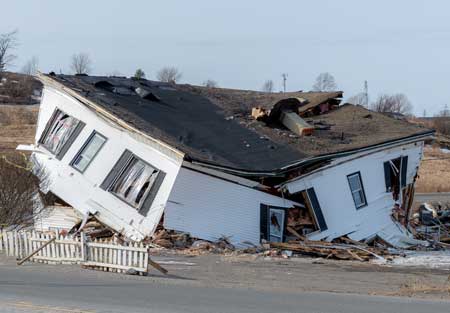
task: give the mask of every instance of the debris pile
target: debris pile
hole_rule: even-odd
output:
[[[205,240],[200,240],[192,237],[186,233],[181,233],[173,231],[169,231],[162,228],[158,230],[150,241],[153,245],[169,249],[174,249],[185,250],[185,252],[193,254],[210,253],[222,253],[235,250],[235,248],[227,237],[223,236],[214,242],[209,241]]]
[[[386,247],[380,246],[370,246],[366,244],[354,241],[344,237],[342,237],[336,242],[313,241],[307,240],[297,240],[286,242],[271,242],[269,247],[281,250],[281,256],[290,256],[290,254],[299,254],[330,259],[347,260],[368,261],[375,258],[382,260],[391,260],[392,258],[391,254]]]
[[[434,203],[425,203],[420,206],[418,212],[414,213],[411,225],[415,231],[416,238],[424,240],[428,240],[442,245],[450,244],[450,203],[445,203],[438,202]]]
[[[81,221],[74,226],[68,233],[73,234],[78,232],[82,230],[86,236],[92,240],[99,239],[111,239],[114,237],[120,238],[121,236],[113,230],[99,221],[94,216],[90,215],[83,226],[83,221]],[[66,235],[67,233],[61,230],[60,235]]]

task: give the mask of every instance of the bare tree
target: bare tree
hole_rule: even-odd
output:
[[[379,112],[385,112],[405,114],[412,114],[412,105],[407,96],[401,93],[391,95],[385,94],[380,95],[374,103],[372,103],[372,110]]]
[[[5,71],[7,67],[11,65],[13,61],[17,56],[11,52],[17,48],[18,42],[17,36],[19,31],[15,30],[8,33],[0,34],[0,74]]]
[[[366,106],[366,94],[362,92],[348,98],[346,102],[356,105]]]
[[[77,53],[79,54],[74,54],[71,59],[71,68],[75,73],[76,74],[87,74],[91,71],[92,67],[92,62],[88,54],[86,53]]]
[[[8,158],[4,157],[0,159],[0,170],[2,174],[0,177],[0,224],[5,224],[11,226],[15,226],[31,224],[35,215],[40,213],[39,209],[43,207],[36,204],[41,201],[43,196],[40,192],[40,188],[46,188],[48,183],[48,175],[42,166],[36,166],[33,171],[31,164],[25,156],[24,159],[16,158]]]
[[[432,121],[432,127],[438,132],[445,135],[449,136],[450,134],[450,109],[449,111],[448,106],[446,103],[443,110],[442,110],[437,114],[435,116]]]
[[[39,62],[38,58],[35,56],[34,56],[29,60],[28,60],[22,68],[21,71],[22,73],[27,75],[32,76],[36,74],[38,70]]]
[[[209,79],[204,82],[203,83],[204,86],[208,88],[216,88],[218,87],[218,83],[215,81],[211,79]]]
[[[320,74],[319,75],[316,79],[316,81],[312,88],[313,88],[313,91],[325,92],[329,91],[333,91],[337,90],[337,86],[335,82],[335,78],[330,73],[326,72]]]
[[[139,69],[141,68],[137,69],[134,75],[134,78],[137,79],[144,79],[146,75],[145,76],[145,72],[141,69]]]
[[[274,82],[272,80],[269,80],[265,81],[262,87],[262,91],[270,93],[274,91]]]
[[[176,83],[182,77],[182,73],[175,67],[170,66],[166,66],[161,69],[157,74],[157,78],[159,81],[172,83]]]

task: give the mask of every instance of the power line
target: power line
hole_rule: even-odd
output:
[[[283,91],[286,92],[286,83],[288,75],[287,73],[284,73],[281,75],[283,79]]]

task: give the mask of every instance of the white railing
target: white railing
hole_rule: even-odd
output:
[[[54,235],[33,231],[2,231],[0,235],[0,251],[4,250],[7,256],[14,256],[20,259],[24,258],[56,236],[56,240],[50,243],[30,259],[30,261],[54,264],[80,264],[104,271],[121,272],[132,270],[139,272],[148,272],[148,251],[149,247],[141,243],[118,243],[117,239],[111,240],[103,240],[87,241],[82,232],[80,237]]]

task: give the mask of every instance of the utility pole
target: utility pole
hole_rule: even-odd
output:
[[[287,73],[284,73],[281,75],[283,79],[283,91],[286,92],[286,83],[288,75]]]
[[[364,85],[364,104],[367,109],[369,106],[369,99],[368,88],[368,84],[367,80],[365,80]]]

